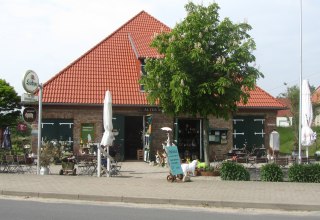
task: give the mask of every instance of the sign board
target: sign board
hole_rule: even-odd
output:
[[[86,144],[92,142],[94,139],[94,124],[92,123],[83,123],[85,124],[81,124],[81,139],[84,144]]]
[[[23,112],[23,118],[25,121],[30,123],[35,121],[37,116],[37,112],[35,108],[29,107],[28,107],[24,109]]]
[[[28,70],[25,74],[22,81],[23,88],[24,88],[26,92],[34,94],[33,93],[38,89],[39,85],[39,79],[37,75],[34,71],[30,70]]]
[[[178,146],[166,146],[165,149],[167,154],[168,162],[168,166],[169,164],[171,174],[174,175],[183,174],[183,172],[181,166],[179,154],[177,147]]]
[[[22,94],[21,98],[21,102],[24,103],[34,103],[38,102],[39,99],[37,98],[39,97],[29,93],[23,93],[25,94]]]

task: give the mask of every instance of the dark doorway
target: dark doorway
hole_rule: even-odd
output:
[[[242,148],[245,146],[247,151],[252,152],[256,147],[260,148],[263,146],[264,142],[265,135],[264,126],[265,119],[263,117],[255,116],[235,116],[233,119],[233,148]]]
[[[176,119],[177,130],[176,131],[176,138],[175,138],[178,142],[178,148],[180,156],[180,158],[184,161],[198,159],[203,160],[202,156],[203,154],[201,147],[201,135],[200,128],[201,126],[200,119]]]
[[[125,119],[125,156],[124,154],[125,160],[136,160],[137,158],[137,150],[143,148],[142,136],[143,126],[143,117],[141,116],[126,116]]]

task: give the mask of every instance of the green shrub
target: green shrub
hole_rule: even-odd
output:
[[[289,168],[288,173],[288,177],[290,182],[305,182],[305,176],[304,171],[303,164],[294,164]]]
[[[221,179],[224,180],[243,181],[249,181],[250,179],[250,175],[243,165],[233,162],[224,162],[221,167],[220,172]]]
[[[261,168],[260,175],[261,181],[278,182],[282,182],[283,180],[284,175],[283,172],[279,166],[279,165],[272,163],[264,165]]]
[[[289,181],[294,182],[309,182],[320,183],[320,164],[294,164],[294,165],[290,167],[288,173]]]

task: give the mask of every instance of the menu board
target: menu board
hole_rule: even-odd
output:
[[[179,154],[177,146],[167,146],[165,150],[166,150],[168,160],[168,164],[170,168],[171,174],[174,175],[183,174],[183,172],[181,166]]]

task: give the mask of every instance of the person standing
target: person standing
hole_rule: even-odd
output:
[[[269,141],[270,148],[271,148],[273,152],[272,156],[274,157],[272,158],[277,158],[279,154],[280,142],[280,136],[278,132],[277,133],[276,129],[272,129],[274,130],[270,133],[270,139],[269,137],[270,143]]]

